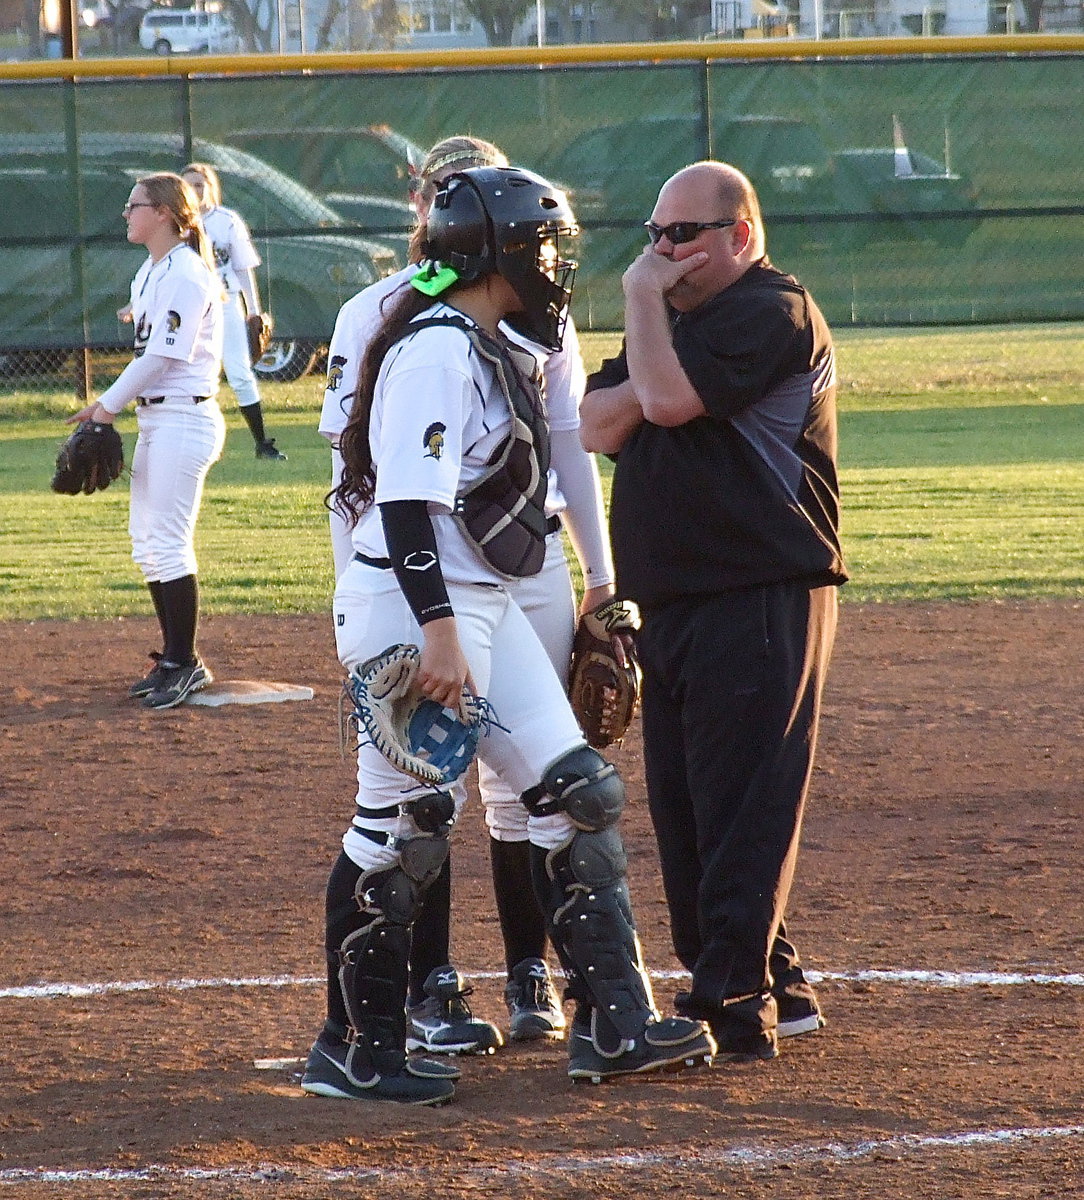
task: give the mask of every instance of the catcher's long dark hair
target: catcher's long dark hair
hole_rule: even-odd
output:
[[[390,306],[378,331],[370,343],[362,362],[348,420],[340,439],[339,447],[343,460],[343,472],[340,484],[327,495],[325,503],[348,520],[354,520],[372,504],[375,488],[375,474],[369,436],[369,427],[376,382],[381,365],[389,349],[401,336],[409,322],[432,305],[433,299],[412,288],[407,287],[386,298],[383,303]]]

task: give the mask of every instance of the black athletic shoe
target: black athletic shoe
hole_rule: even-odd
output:
[[[267,439],[257,445],[255,451],[255,455],[257,459],[263,459],[281,461],[288,461],[288,456],[276,448],[275,439]]]
[[[153,709],[168,709],[180,704],[191,694],[204,688],[213,681],[213,676],[198,657],[191,664],[179,665],[160,663],[162,675],[158,685],[146,695],[143,701],[144,706]]]
[[[776,1005],[771,997],[763,996],[721,1007],[706,1005],[694,1000],[689,992],[678,992],[675,997],[675,1009],[686,1016],[699,1018],[707,1022],[717,1046],[716,1062],[748,1062],[773,1060],[778,1054],[777,1032],[775,1026],[764,1028],[764,1023],[775,1016]]]
[[[517,964],[513,970],[512,979],[506,984],[504,996],[510,1016],[510,1039],[518,1041],[542,1039],[559,1039],[565,1035],[566,1019],[552,982],[546,962],[538,958],[528,958]]]
[[[147,695],[158,687],[162,681],[164,672],[161,663],[163,656],[159,651],[151,651],[150,656],[154,664],[146,676],[131,685],[127,692],[129,699],[141,698]]]
[[[815,999],[789,996],[785,994],[776,996],[779,1014],[777,1029],[777,1037],[782,1038],[792,1037],[816,1032],[826,1025],[826,1021]]]
[[[354,1074],[347,1061],[350,1045],[329,1035],[325,1029],[319,1036],[310,1051],[301,1081],[301,1089],[308,1094],[329,1098],[384,1101],[423,1106],[437,1106],[447,1102],[454,1095],[455,1085],[444,1064],[425,1059],[406,1058],[402,1069],[390,1075],[382,1075],[375,1071],[362,1079]]]
[[[423,985],[427,998],[419,1004],[407,1007],[408,1029],[406,1048],[446,1054],[490,1054],[503,1045],[503,1038],[497,1027],[474,1016],[466,999],[472,991],[458,971],[451,964],[432,970]]]
[[[595,1045],[589,1025],[574,1018],[569,1037],[569,1076],[575,1080],[589,1081],[596,1084],[613,1077],[657,1071],[678,1071],[711,1064],[717,1047],[705,1023],[680,1017],[670,1017],[647,1025],[629,1049],[612,1056],[602,1054]]]

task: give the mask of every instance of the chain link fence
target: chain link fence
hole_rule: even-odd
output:
[[[245,216],[264,261],[258,272],[262,300],[275,317],[276,341],[258,369],[264,379],[290,380],[320,368],[338,309],[354,292],[402,265],[412,214],[407,197],[409,174],[431,143],[454,132],[474,131],[568,189],[583,229],[574,311],[582,328],[621,328],[621,272],[644,244],[643,229],[660,184],[673,171],[704,156],[732,161],[751,175],[762,197],[772,260],[805,281],[835,326],[1070,320],[1084,318],[1084,167],[1077,131],[1084,104],[1083,54],[974,54],[898,58],[798,59],[376,71],[318,71],[245,76],[176,74],[166,77],[4,81],[0,91],[0,395],[25,386],[98,391],[130,344],[130,329],[116,318],[143,252],[127,244],[120,211],[135,178],[198,158],[214,165],[223,182],[224,202]]]

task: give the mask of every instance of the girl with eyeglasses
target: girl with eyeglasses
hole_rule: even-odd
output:
[[[170,709],[213,681],[196,650],[199,601],[194,535],[206,474],[222,453],[226,426],[215,398],[222,366],[222,293],[194,193],[186,182],[174,173],[157,173],[138,179],[123,210],[129,243],[144,247],[149,254],[133,278],[127,310],[134,325],[134,357],[118,378],[101,396],[67,419],[69,424],[84,420],[112,423],[129,404],[136,404],[138,435],[131,465],[129,530],[134,559],[145,577],[161,630],[162,649],[151,652],[152,669],[128,689],[128,696],[153,709]]]

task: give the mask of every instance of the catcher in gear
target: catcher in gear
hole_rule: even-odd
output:
[[[124,452],[122,439],[111,422],[83,420],[59,448],[51,484],[52,490],[61,494],[74,495],[81,493],[88,495],[106,488],[120,476],[124,468]]]
[[[578,611],[590,612],[614,594],[614,573],[597,462],[579,444],[579,409],[586,378],[575,325],[570,316],[560,350],[549,352],[506,326],[503,332],[541,359],[551,448],[545,565],[537,575],[506,580],[505,588],[530,622],[563,684],[567,684],[578,602],[565,550],[565,536],[574,552],[584,587]],[[509,1039],[564,1038],[568,1026],[549,967],[546,923],[531,886],[528,814],[516,791],[483,762],[478,763],[478,790],[484,807],[494,895],[504,952]],[[457,171],[476,166],[509,166],[499,147],[472,135],[454,135],[437,142],[426,155],[409,193],[419,222],[410,240],[409,266],[352,297],[339,312],[329,349],[327,383],[319,429],[332,445],[332,487],[342,479],[342,461],[338,446],[364,355],[386,306],[410,284],[422,261],[427,219],[441,182]],[[471,1013],[462,996],[449,998],[442,983],[439,997],[429,985],[435,972],[441,980],[458,977],[450,933],[452,854],[436,883],[425,894],[422,910],[412,929],[407,1034],[422,1048],[482,1053],[502,1042],[501,1030]],[[350,524],[333,508],[329,515],[336,579],[353,555]]]
[[[640,695],[641,675],[632,635],[640,628],[639,610],[633,603],[614,598],[580,617],[574,639],[568,689],[571,705],[589,745],[599,749],[622,741],[635,714]]]
[[[212,244],[215,263],[225,294],[223,304],[223,370],[255,443],[255,454],[258,459],[285,461],[287,456],[277,449],[274,440],[267,438],[257,380],[253,367],[267,350],[271,335],[271,319],[261,308],[255,269],[261,261],[245,222],[239,213],[222,205],[222,187],[217,172],[207,163],[193,162],[184,167],[182,174],[198,197],[204,229]]]
[[[545,539],[545,520],[492,525],[492,538],[483,546],[456,518],[458,493],[482,477],[512,437],[530,436],[522,451],[525,473],[509,475],[509,510],[527,514],[549,455],[535,360],[501,339],[497,325],[512,313],[544,344],[559,346],[575,267],[561,256],[562,241],[575,227],[564,195],[539,177],[518,169],[477,168],[452,175],[439,191],[427,226],[427,252],[435,268],[390,305],[370,347],[341,445],[345,472],[334,498],[355,518],[353,559],[336,583],[334,625],[339,658],[348,671],[400,640],[421,645],[417,680],[426,696],[446,707],[458,705],[464,689],[488,701],[493,722],[477,753],[520,793],[527,808],[533,882],[577,1007],[571,1027],[568,1075],[590,1080],[694,1065],[712,1057],[715,1044],[700,1020],[662,1017],[654,1005],[625,882],[626,858],[616,826],[625,796],[615,769],[585,744],[558,676],[527,619],[501,586],[504,576],[488,554],[503,531]],[[411,930],[425,892],[442,872],[455,805],[448,793],[429,784],[403,790],[403,775],[369,744],[359,748],[357,804],[326,894],[327,1016],[306,1063],[300,1086],[312,1095],[433,1105],[452,1097],[455,1071],[435,1060],[407,1058],[405,1001]],[[427,434],[436,421],[444,427],[442,454],[434,457]],[[478,339],[462,328],[462,317],[477,327]],[[529,406],[532,422],[521,419],[520,404]]]

